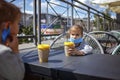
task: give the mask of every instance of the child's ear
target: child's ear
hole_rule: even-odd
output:
[[[8,22],[6,22],[4,28],[7,29],[9,28],[10,23]]]

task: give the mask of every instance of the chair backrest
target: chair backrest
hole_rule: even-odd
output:
[[[51,42],[50,47],[50,48],[54,49],[52,48],[56,49],[59,48],[59,50],[61,46],[61,48],[65,45],[63,45],[65,41],[68,41],[67,36],[66,38],[67,33],[63,33],[61,34],[57,37]]]
[[[102,47],[98,41],[96,40],[97,39],[92,36],[84,32],[83,35],[83,40],[89,44],[93,49],[92,53],[99,53],[104,54],[103,48]],[[58,49],[56,50],[60,49],[63,49],[64,47],[64,43],[66,40],[67,42],[69,38],[69,34],[67,33],[68,32],[64,33],[60,35],[55,39],[53,41],[50,45],[51,47],[51,49]]]
[[[103,48],[105,54],[111,54],[113,50],[113,48],[117,46],[119,43],[118,39],[113,35],[108,32],[104,31],[91,31],[93,32],[89,32],[89,34],[95,37],[99,42]]]
[[[120,55],[120,44],[113,50],[112,55]]]
[[[96,38],[95,38],[91,35],[87,33],[84,33],[83,40],[87,43],[93,48],[92,53],[97,53],[100,54],[98,53],[104,54],[104,51],[102,47]]]
[[[115,30],[111,30],[113,31],[108,32],[113,35],[118,39],[118,40],[120,44],[120,32]]]

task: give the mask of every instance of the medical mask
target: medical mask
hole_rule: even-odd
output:
[[[76,43],[80,43],[84,40],[82,38],[74,39],[75,38],[70,38],[69,41]]]

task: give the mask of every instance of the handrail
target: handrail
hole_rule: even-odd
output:
[[[32,35],[26,35],[24,36],[18,35],[17,38],[34,38],[36,36]]]

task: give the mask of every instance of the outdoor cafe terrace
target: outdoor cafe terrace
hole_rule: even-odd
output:
[[[20,44],[19,43],[20,56],[25,65],[25,76],[24,80],[120,80],[120,58],[119,60],[120,54],[120,43],[120,31],[119,33],[120,28],[120,24],[118,19],[114,19],[110,17],[112,16],[106,14],[108,9],[107,7],[106,12],[106,13],[95,9],[99,8],[94,8],[83,3],[78,0],[57,0],[57,2],[52,2],[49,0],[33,0],[33,5],[34,7],[32,16],[26,13],[27,8],[28,6],[26,0],[23,0],[23,7],[20,9],[23,9],[23,13],[22,18],[20,24],[20,32],[18,35],[18,37]],[[83,26],[84,32],[83,36],[83,40],[89,44],[93,49],[91,53],[87,55],[83,56],[65,56],[64,46],[64,42],[69,40],[68,39],[67,31],[73,24],[78,24]],[[49,55],[48,62],[40,63],[39,60],[38,54],[38,50],[37,45],[40,44],[49,44],[50,46],[50,50]],[[13,4],[21,2],[20,0],[11,0],[10,2],[15,3]],[[109,3],[105,3],[104,5],[109,5],[110,9],[112,10],[110,0]],[[45,7],[42,3],[46,3],[46,9]],[[42,11],[43,9],[46,10],[44,14]],[[118,16],[119,12],[114,11]]]

